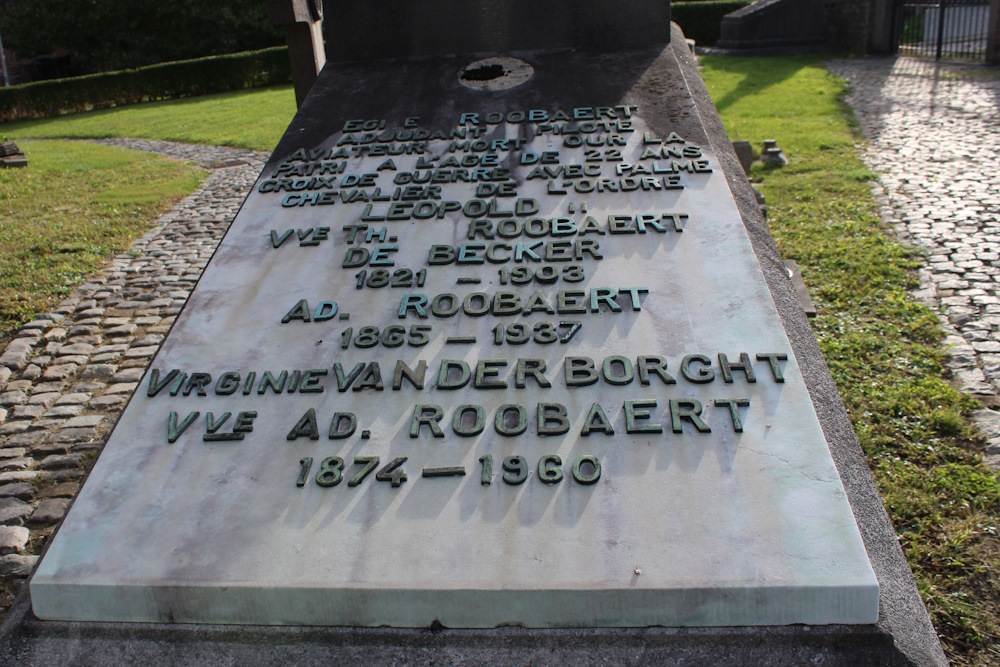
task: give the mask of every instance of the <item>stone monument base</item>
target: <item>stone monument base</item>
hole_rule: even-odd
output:
[[[721,664],[731,665],[796,664],[850,665],[934,664],[927,654],[912,661],[893,646],[893,637],[880,626],[790,626],[786,627],[595,629],[534,630],[509,627],[486,630],[329,628],[48,622],[33,618],[27,599],[23,597],[12,611],[5,629],[5,644],[0,660],[5,665],[40,665],[63,664],[104,666],[110,664],[236,664],[248,667],[288,664],[369,665],[373,664],[416,665],[438,664],[459,665],[514,664],[550,665]]]

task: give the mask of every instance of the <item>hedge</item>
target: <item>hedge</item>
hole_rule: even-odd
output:
[[[131,104],[143,101],[202,95],[291,82],[291,72],[287,47],[281,46],[255,51],[160,64],[134,69],[29,83],[0,89],[0,122],[25,118],[40,118],[94,109]]]
[[[752,3],[753,0],[709,0],[690,2],[671,2],[671,20],[679,25],[688,39],[694,39],[698,45],[714,45],[720,36],[722,19],[725,15]]]

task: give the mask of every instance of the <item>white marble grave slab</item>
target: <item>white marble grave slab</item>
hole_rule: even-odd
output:
[[[621,192],[574,192],[583,179],[526,179],[537,165],[519,165],[522,154],[555,151],[560,165],[586,165],[584,148],[565,147],[564,136],[534,134],[527,123],[489,126],[490,139],[528,137],[520,150],[497,151],[518,182],[517,198],[537,200],[539,213],[521,218],[595,219],[605,233],[468,240],[469,218],[457,211],[438,218],[367,224],[388,229],[384,242],[348,244],[344,225],[360,224],[364,203],[281,207],[288,191],[250,196],[151,367],[163,377],[173,369],[212,374],[206,396],[148,392],[148,375],[129,405],[31,583],[33,610],[42,619],[219,623],[481,627],[665,626],[874,623],[878,612],[878,586],[810,399],[728,187],[713,155],[691,143],[645,144],[641,108],[621,150],[624,162],[602,159],[599,178],[618,179],[617,164],[638,164],[645,148],[684,150],[713,172],[680,174],[681,189]],[[558,290],[585,290],[586,311],[594,289],[613,288],[619,313],[598,299],[599,312],[435,317],[397,317],[402,295],[514,291],[524,305],[538,288],[555,310]],[[542,266],[541,262],[427,265],[432,244],[498,243],[494,257],[514,254],[518,243],[595,241],[602,257],[549,263],[560,277],[556,282],[501,286],[499,270]],[[569,387],[563,372],[567,356],[595,359],[663,356],[674,383],[636,377]],[[341,268],[348,246],[371,248],[394,245],[392,269],[427,270],[424,287],[355,287],[357,268]],[[360,470],[353,458],[378,456],[380,467],[400,456],[408,479],[397,487],[370,474],[358,485],[321,486],[315,482],[322,458],[342,457],[348,479]],[[436,378],[443,360],[463,360],[473,369],[482,358],[507,362],[492,381],[504,380],[507,388],[439,389]],[[427,344],[341,349],[345,329],[430,325]],[[495,345],[496,325],[582,322],[572,341]],[[336,178],[373,172],[383,192],[393,192],[393,176],[417,169],[418,154],[392,156],[350,158]],[[325,368],[321,392],[257,393],[262,373]],[[384,389],[336,390],[335,363],[349,372],[358,363],[378,362]],[[217,433],[231,433],[239,412],[254,411],[253,430],[237,441],[206,442],[206,415],[232,414]],[[540,402],[564,405],[571,428],[563,435],[538,436],[535,413]],[[337,302],[339,316],[320,322],[280,321],[299,300]],[[460,437],[450,423],[459,405],[482,405],[486,423],[481,435]],[[493,416],[503,404],[524,405],[528,428],[520,435],[498,435]],[[391,389],[396,361],[427,364],[426,387]],[[441,406],[443,438],[424,425],[410,438],[412,415],[418,403]],[[276,249],[270,231],[330,227],[329,240],[301,246],[297,233]],[[699,401],[705,433],[688,418],[673,429],[669,401]],[[634,221],[610,234],[609,215],[651,215],[666,230],[637,233]],[[523,389],[514,386],[517,359],[543,360],[548,388],[529,376]],[[682,376],[681,363],[687,355],[704,355],[715,378],[699,384]],[[572,462],[585,454],[600,460],[601,479],[586,485],[572,479]],[[503,482],[503,459],[523,455],[531,473],[521,485]],[[539,480],[538,461],[546,454],[559,455],[564,478],[553,485]],[[344,439],[327,438],[335,412],[355,414],[358,431]],[[311,407],[316,410],[319,439],[286,437]],[[580,434],[596,404],[602,408],[615,434]],[[725,383],[718,353],[733,361],[748,353],[756,382],[737,369]],[[474,200],[474,184],[442,183],[441,201]],[[200,414],[172,444],[168,442],[169,413]],[[223,372],[240,372],[239,390],[220,396],[215,386]],[[465,476],[423,477],[424,468],[463,467]],[[432,140],[425,155],[446,160],[450,141]],[[625,401],[637,401],[635,428],[626,432]],[[563,266],[580,264],[585,280],[565,282]],[[745,399],[738,433],[727,401]],[[490,485],[482,484],[482,456],[494,457]],[[306,456],[314,461],[300,488],[296,483]],[[680,232],[662,214],[685,214]],[[249,372],[257,373],[248,396],[241,391]],[[775,355],[782,383],[762,355]],[[375,202],[369,214],[384,215],[389,203]],[[475,337],[476,343],[447,343],[449,337]],[[337,130],[323,145],[334,146],[345,134]],[[640,161],[663,169],[672,159]],[[623,365],[612,363],[612,375],[626,376]],[[271,164],[257,185],[273,180]]]

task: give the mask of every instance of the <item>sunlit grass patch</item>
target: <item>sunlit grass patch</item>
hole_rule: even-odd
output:
[[[8,336],[13,329],[56,302],[116,253],[126,249],[174,202],[193,191],[203,180],[207,172],[195,166],[140,152],[83,142],[20,142],[28,158],[28,168],[0,170],[0,336]]]
[[[269,151],[274,148],[296,111],[294,92],[291,86],[278,86],[199,97],[145,103],[38,120],[9,122],[0,124],[0,134],[16,139],[29,138],[97,138],[120,137],[166,140]]]

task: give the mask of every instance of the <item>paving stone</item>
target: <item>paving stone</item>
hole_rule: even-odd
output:
[[[84,470],[80,468],[74,468],[70,469],[66,469],[44,470],[39,472],[38,479],[53,482],[63,482],[71,480],[79,480],[83,478]]]
[[[33,388],[33,393],[48,393],[61,392],[65,386],[63,382],[57,381],[47,382],[36,383]]]
[[[12,497],[0,497],[0,524],[7,525],[22,525],[27,517],[32,514],[34,509],[32,505],[19,499]]]
[[[53,469],[76,468],[82,467],[84,460],[83,456],[79,454],[57,455],[46,456],[39,464],[42,469]]]
[[[95,410],[109,409],[124,405],[128,399],[124,394],[112,394],[98,397],[93,399],[88,403],[88,407]]]
[[[158,348],[157,346],[144,346],[146,347],[135,348],[131,348],[124,353],[125,358],[139,358],[152,357],[157,352]]]
[[[60,398],[60,394],[55,392],[46,392],[48,393],[34,394],[30,397],[28,404],[31,405],[40,405],[47,407]]]
[[[47,418],[68,417],[74,417],[84,412],[85,406],[81,405],[59,405],[48,410],[43,416]]]
[[[14,339],[0,355],[0,365],[5,366],[13,370],[21,370],[26,366],[33,349],[33,342],[22,339]]]
[[[111,353],[106,353],[96,354],[92,355],[90,360],[92,364],[105,363],[111,361],[115,361],[121,357],[121,353],[113,352]]]
[[[25,374],[32,365],[42,369],[46,368],[52,362],[52,356],[45,354],[47,355],[39,355],[34,357],[31,364],[23,370],[21,375],[22,379],[33,380],[36,378],[25,376]]]
[[[118,344],[103,345],[95,349],[93,353],[95,355],[99,354],[122,353],[128,349],[129,345],[124,343]]]
[[[117,326],[106,330],[105,334],[112,338],[119,338],[129,336],[133,334],[137,329],[137,325],[129,323]]]
[[[101,415],[85,415],[75,417],[66,422],[63,426],[64,429],[70,429],[84,427],[93,427],[98,426],[107,419]]]
[[[0,576],[21,578],[28,577],[31,573],[40,557],[36,555],[8,554],[0,557]]]
[[[50,436],[51,442],[56,444],[67,443],[84,443],[93,441],[97,436],[97,429],[92,427],[78,428],[73,427],[58,430]]]
[[[0,473],[0,484],[4,484],[10,482],[23,482],[32,480],[38,476],[38,471],[30,470],[26,470],[24,471],[10,471]]]
[[[72,443],[63,443],[45,442],[31,448],[30,452],[32,457],[37,460],[52,455],[66,455],[72,446]]]
[[[60,396],[54,403],[58,406],[63,405],[77,405],[86,404],[91,399],[91,395],[87,393],[71,393]]]
[[[43,441],[48,437],[48,433],[44,430],[40,429],[33,429],[11,436],[7,441],[6,445],[14,447],[31,447]]]
[[[24,391],[17,390],[19,391],[8,391],[0,394],[0,405],[9,407],[10,406],[23,405],[28,403],[29,397]]]
[[[74,344],[78,343],[96,346],[100,344],[102,339],[100,335],[100,331],[99,330],[93,334],[78,334],[68,339],[68,342]]]
[[[993,385],[987,381],[985,374],[980,368],[958,368],[953,370],[953,373],[956,385],[964,392],[971,394],[986,396],[990,396],[994,394]]]
[[[81,324],[70,329],[68,335],[73,336],[84,334],[92,334],[100,332],[100,328],[96,324],[86,325]]]
[[[157,346],[162,342],[164,336],[160,335],[148,335],[134,342],[135,347],[140,347],[152,345]]]
[[[49,417],[44,414],[41,418],[31,423],[29,430],[33,432],[37,431],[41,431],[48,434],[55,429],[59,428],[67,419],[63,417]]]
[[[112,378],[112,382],[116,383],[127,382],[138,382],[142,377],[145,371],[143,367],[127,368],[119,372]]]
[[[30,484],[22,482],[14,482],[0,485],[0,498],[11,497],[23,500],[32,500],[35,496],[35,492],[34,487]]]
[[[27,528],[20,526],[0,526],[0,555],[22,552],[27,545],[30,533]]]
[[[78,368],[78,364],[62,364],[51,366],[45,370],[42,377],[45,379],[52,380],[64,379],[74,374]]]
[[[10,458],[0,459],[0,471],[13,470],[24,470],[32,467],[34,460],[28,457],[22,457],[20,458]]]
[[[37,492],[37,499],[56,498],[73,498],[76,494],[79,488],[79,484],[71,482],[64,482],[54,485],[46,485]]]
[[[89,361],[89,357],[82,355],[70,355],[58,357],[58,363],[61,365],[73,364],[77,366],[85,366]]]
[[[118,369],[117,365],[101,363],[95,363],[87,366],[81,374],[81,378],[88,379],[110,378],[116,373]],[[114,353],[115,357],[120,356],[119,353]]]
[[[64,515],[69,504],[70,500],[65,498],[49,498],[40,501],[37,507],[28,519],[29,523],[46,525],[55,523],[61,520]]]
[[[42,416],[46,410],[45,406],[39,405],[19,405],[14,407],[13,417],[18,418],[34,418]]]

